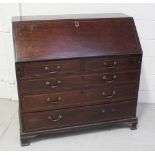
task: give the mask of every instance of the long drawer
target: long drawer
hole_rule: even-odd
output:
[[[44,94],[36,95],[32,95],[24,96],[22,99],[22,111],[25,112],[41,111],[43,110],[56,109],[72,107],[80,106],[97,104],[102,103],[102,104],[112,102],[127,100],[137,98],[138,86],[134,84],[129,84],[131,85],[126,85],[111,87],[105,87],[107,88],[100,87],[88,89],[79,90],[69,91],[58,93]]]
[[[111,120],[124,118],[135,117],[136,113],[136,101],[131,101],[121,102],[116,104],[104,105],[104,104],[92,106],[88,106],[76,108],[75,109],[73,108],[57,110],[48,111],[32,113],[27,113],[23,114],[23,123],[24,121],[23,127],[24,131],[32,131],[44,129],[52,129],[61,127],[79,125],[87,123],[87,124],[102,121],[106,121]]]
[[[117,72],[101,73],[97,74],[98,73],[82,75],[70,76],[63,77],[49,78],[34,79],[28,80],[21,80],[21,92],[26,94],[37,93],[53,92],[57,91],[63,91],[71,89],[80,88],[82,89],[87,87],[91,87],[95,85],[98,86],[102,85],[103,86],[124,84],[131,83],[137,83],[137,82],[139,79],[139,74],[140,74],[139,70],[131,70],[127,71]]]

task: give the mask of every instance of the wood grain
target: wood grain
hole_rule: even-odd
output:
[[[13,31],[16,62],[16,73],[18,85],[19,102],[19,112],[21,132],[21,144],[25,145],[29,144],[30,140],[41,135],[63,132],[83,129],[85,128],[117,123],[121,122],[125,122],[131,125],[131,129],[136,129],[137,122],[136,113],[137,101],[141,68],[142,51],[134,22],[132,17],[124,16],[121,14],[116,17],[107,14],[98,16],[98,18],[60,19],[47,20],[37,19],[33,20],[26,17],[22,20],[15,19],[13,22]]]

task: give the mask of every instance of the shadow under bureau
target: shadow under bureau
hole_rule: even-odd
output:
[[[116,123],[125,123],[130,125],[132,129],[136,129],[137,121],[136,114],[137,100],[141,67],[142,51],[134,22],[133,18],[126,15],[125,14],[97,14],[50,16],[13,17],[13,34],[16,63],[15,61],[19,99],[19,113],[21,129],[21,145],[28,145],[31,140],[39,136],[44,135],[76,131],[80,129],[95,128]]]

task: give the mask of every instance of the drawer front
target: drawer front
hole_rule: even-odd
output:
[[[115,119],[118,119],[130,117],[134,117],[136,113],[136,102],[134,101],[128,101],[120,103],[113,105],[104,105],[88,106],[77,108],[73,108],[57,110],[42,112],[31,113],[27,113],[23,114],[23,123],[24,131],[32,131],[44,129],[52,129],[60,127],[64,127],[78,125],[86,124],[95,122],[104,121]]]
[[[62,91],[71,89],[76,88],[78,88],[80,86],[81,82],[81,77],[79,76],[65,76],[67,77],[62,78],[64,77],[50,78],[38,79],[34,80],[36,79],[26,80],[21,80],[20,85],[21,83],[21,89],[22,93],[30,94],[33,93],[38,93],[49,92]]]
[[[137,83],[138,80],[139,82],[139,76],[140,72],[137,70],[132,70],[134,71],[118,72],[103,73],[97,74],[89,74],[81,76],[80,75],[74,76],[58,77],[54,78],[40,79],[33,80],[35,79],[23,80],[21,80],[21,89],[23,93],[29,93],[27,94],[41,92],[62,91],[75,88],[83,88],[92,87],[93,85],[97,86],[104,85],[129,83]]]
[[[100,71],[104,70],[105,71],[110,71],[118,69],[123,69],[140,68],[141,60],[141,56],[112,56],[110,57],[100,58],[88,59],[86,60],[85,65],[85,72]]]
[[[53,61],[41,62],[27,63],[23,64],[23,72],[24,72],[23,74],[25,78],[32,77],[38,77],[49,76],[53,76],[69,74],[76,74],[80,73],[80,61],[78,60],[63,60],[59,61]]]
[[[56,93],[37,95],[32,95],[24,96],[22,99],[22,111],[25,112],[41,111],[43,110],[56,109],[72,107],[80,106],[97,104],[102,103],[106,103],[127,100],[137,98],[138,87],[135,85],[131,84],[131,85],[115,87],[110,87],[104,88],[100,87],[91,89],[87,89],[80,91],[81,90],[68,91],[60,93]]]
[[[133,83],[137,83],[139,81],[140,71],[138,70],[128,70],[130,71],[114,72],[104,73],[100,73],[96,74],[98,73],[84,75],[82,78],[83,85],[88,85],[86,86],[95,85],[109,85],[122,84]]]

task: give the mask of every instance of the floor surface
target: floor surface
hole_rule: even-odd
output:
[[[18,102],[8,100],[4,99],[0,99],[0,150],[56,150],[54,151],[61,150],[69,150],[67,151],[74,150],[155,150],[155,106],[152,104],[142,103],[138,103],[137,115],[139,119],[138,130],[131,130],[127,127],[107,127],[102,130],[93,131],[89,132],[84,132],[76,134],[69,135],[52,138],[53,137],[46,139],[42,139],[38,141],[32,142],[30,146],[22,147],[20,146],[19,133],[18,109]]]

